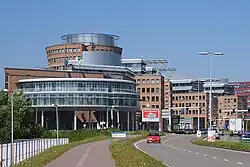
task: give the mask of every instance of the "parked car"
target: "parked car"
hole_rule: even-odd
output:
[[[185,129],[184,132],[184,134],[195,134],[197,132],[195,130],[189,129]]]
[[[146,139],[147,143],[160,143],[161,142],[161,138],[159,133],[153,132],[149,133],[149,134]]]
[[[240,138],[240,141],[246,141],[250,142],[250,132],[245,132],[244,134],[243,132]]]
[[[230,134],[230,136],[239,136],[240,137],[242,133],[243,132],[237,131],[231,131]]]

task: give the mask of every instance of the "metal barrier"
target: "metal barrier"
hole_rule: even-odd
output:
[[[54,146],[64,145],[69,143],[69,139],[67,138],[61,138],[59,139],[37,139],[29,140],[13,143],[13,145],[12,147],[13,153],[11,151],[11,144],[1,144],[0,147],[0,167],[9,167],[22,161],[28,159],[37,154],[42,152],[47,149]],[[13,164],[11,164],[11,159],[13,160]]]

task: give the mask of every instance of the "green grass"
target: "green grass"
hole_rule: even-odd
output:
[[[192,143],[197,145],[204,146],[215,147],[219,148],[235,150],[239,151],[243,151],[250,152],[250,144],[245,142],[241,142],[225,141],[220,141],[210,142],[206,140],[198,139],[196,139],[192,141]]]
[[[14,166],[17,167],[43,167],[50,162],[54,160],[61,155],[71,149],[75,147],[86,143],[103,140],[108,138],[110,135],[110,131],[108,130],[102,130],[104,131],[96,130],[79,130],[77,131],[66,131],[60,132],[60,136],[61,138],[66,137],[64,138],[69,138],[69,144],[64,145],[60,146],[55,146],[50,148],[46,150],[41,153],[34,156],[30,159],[24,161]]]
[[[116,167],[166,167],[163,163],[151,157],[136,149],[133,145],[133,143],[141,139],[143,139],[146,137],[144,136],[141,136],[137,137],[128,139],[120,140],[112,143],[111,148],[111,150],[112,156],[116,163]]]

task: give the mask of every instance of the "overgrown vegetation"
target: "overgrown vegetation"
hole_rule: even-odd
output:
[[[13,94],[13,98],[14,124],[14,139],[23,139],[51,137],[51,134],[39,125],[37,124],[30,124],[28,120],[31,107],[31,103],[27,100],[22,92],[17,92]],[[10,133],[11,129],[11,95],[8,95],[8,93],[4,91],[0,91],[0,135],[1,143],[6,143],[10,142],[10,137],[11,137]]]
[[[250,152],[250,144],[245,142],[241,142],[225,141],[220,141],[210,142],[206,140],[198,139],[196,139],[192,141],[192,143],[197,145],[204,146],[214,147],[226,149],[236,150],[241,151],[245,151]]]
[[[133,143],[141,139],[143,139],[146,137],[144,136],[145,135],[134,138],[133,138],[122,140],[117,141],[112,143],[111,148],[112,156],[116,163],[116,167],[143,167],[141,166],[150,167],[166,167],[163,163],[151,157],[136,149],[133,145]]]

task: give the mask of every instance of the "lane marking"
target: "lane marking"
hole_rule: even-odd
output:
[[[240,162],[237,162],[237,164],[242,165],[244,163]]]
[[[215,158],[217,157],[213,156],[214,159],[217,159]]]
[[[224,159],[224,161],[228,162],[229,160],[228,159]]]
[[[146,142],[146,139],[145,139],[138,141],[134,143],[133,144],[136,149],[140,151],[149,156],[150,156],[149,154],[140,148],[139,149],[138,144],[143,143],[141,142]],[[165,166],[172,167],[170,165],[164,162],[161,163],[164,164]],[[152,157],[153,156],[151,156],[151,157]]]
[[[250,152],[248,152],[233,150],[225,149],[213,147],[205,147],[208,148],[216,150],[224,151],[238,153],[246,154],[250,155]]]
[[[92,149],[95,145],[96,145],[98,144],[94,144],[90,146],[89,146],[82,157],[81,158],[78,162],[76,166],[76,167],[80,167],[83,166],[83,165],[89,154]]]
[[[199,153],[196,153],[197,156]]]
[[[190,153],[193,151],[188,151]]]
[[[205,157],[208,155],[204,154],[204,158]]]
[[[187,150],[183,149],[184,152]]]

